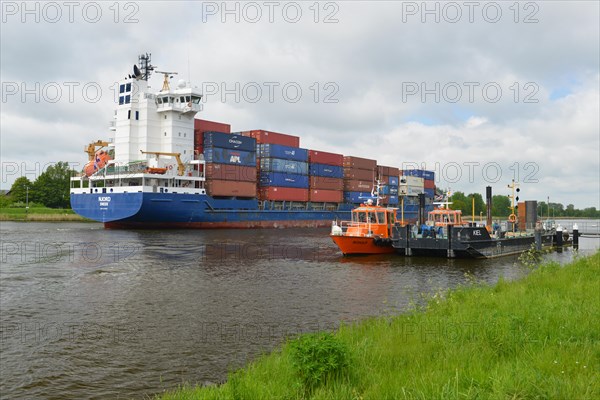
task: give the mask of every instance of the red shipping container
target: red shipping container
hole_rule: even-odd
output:
[[[350,191],[363,192],[368,191],[370,192],[373,188],[373,184],[371,181],[349,180],[345,180],[344,183],[344,190],[346,191]]]
[[[344,183],[343,179],[339,178],[324,177],[316,176],[310,176],[309,180],[310,188],[312,189],[333,190],[342,191],[344,187]]]
[[[309,162],[314,163],[330,165],[337,166],[342,166],[344,157],[342,154],[337,154],[314,150],[309,150]]]
[[[228,180],[232,181],[257,182],[257,171],[255,167],[225,164],[224,164],[206,163],[206,180]]]
[[[249,131],[245,131],[240,133],[244,136],[248,136],[256,139],[257,144],[276,144],[293,147],[299,147],[300,142],[300,138],[297,136],[283,134],[269,131],[259,130],[253,130]]]
[[[344,168],[344,178],[351,180],[358,180],[371,181],[376,178],[374,170],[368,170],[352,168]]]
[[[368,159],[350,156],[344,156],[343,165],[345,167],[370,170],[375,170],[377,166],[377,161],[375,160]]]
[[[252,182],[231,181],[223,180],[213,180],[205,182],[208,194],[212,196],[237,197],[256,197],[256,183]]]
[[[214,132],[231,133],[231,128],[229,124],[199,119],[194,119],[194,131],[203,132],[201,133],[212,131]]]
[[[435,184],[434,180],[430,180],[426,179],[424,181],[424,188],[427,189],[435,189]]]
[[[377,174],[382,177],[385,176],[389,176],[390,174],[390,167],[377,165]]]
[[[294,188],[280,187],[264,187],[260,189],[260,200],[285,201],[299,201],[304,202],[308,201],[309,195],[309,190],[307,189]]]
[[[343,191],[329,190],[317,190],[311,189],[309,198],[311,202],[326,202],[341,203],[343,200]]]

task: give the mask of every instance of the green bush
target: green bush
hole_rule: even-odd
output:
[[[293,366],[300,377],[306,389],[310,390],[322,384],[329,379],[341,376],[346,373],[349,363],[349,351],[345,344],[330,333],[319,333],[315,334],[304,335],[292,341],[290,345]]]

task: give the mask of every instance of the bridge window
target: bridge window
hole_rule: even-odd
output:
[[[135,114],[135,119],[138,120],[139,120],[139,111],[136,111]]]
[[[130,103],[130,100],[131,96],[130,95],[126,95],[125,98],[125,103],[128,104]]]
[[[127,83],[126,86],[126,92],[131,92],[131,83]]]
[[[195,104],[199,104],[199,103],[201,99],[200,97],[196,96],[192,96],[192,102]]]
[[[385,212],[378,212],[377,214],[378,218],[378,222],[381,223],[385,223]]]
[[[377,219],[376,214],[375,212],[369,212],[369,223],[377,223]]]
[[[119,88],[119,93],[124,93],[125,89],[125,85],[123,84],[121,84]]]
[[[119,105],[125,104],[124,103],[124,96],[120,96],[119,99]]]

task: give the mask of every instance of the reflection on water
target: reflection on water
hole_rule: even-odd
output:
[[[138,398],[176,386],[182,382],[222,381],[229,370],[243,365],[260,353],[271,349],[287,337],[302,332],[336,328],[339,324],[377,315],[401,312],[428,293],[465,283],[468,276],[480,281],[493,283],[501,276],[514,280],[525,273],[514,256],[491,260],[455,260],[390,256],[342,257],[327,235],[327,230],[294,229],[286,230],[156,231],[110,231],[96,224],[44,224],[2,223],[2,266],[0,270],[1,312],[1,394],[9,398]],[[581,238],[581,253],[600,247],[598,238]],[[561,262],[569,261],[574,253],[569,249],[561,254],[553,253],[546,257]]]

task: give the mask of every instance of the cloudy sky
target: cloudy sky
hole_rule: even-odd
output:
[[[365,1],[307,2],[86,2],[7,2],[2,2],[1,61],[2,98],[1,127],[2,189],[8,189],[17,176],[25,175],[32,179],[53,161],[68,161],[80,169],[86,160],[83,145],[93,140],[108,138],[108,126],[115,103],[114,83],[129,73],[139,54],[150,51],[153,65],[175,72],[205,92],[204,110],[198,117],[230,123],[233,130],[264,129],[301,136],[302,147],[377,159],[380,164],[403,167],[422,165],[437,172],[437,185],[455,190],[484,192],[485,185],[492,184],[495,194],[508,194],[507,184],[514,178],[521,184],[522,199],[549,199],[581,208],[593,206],[600,208],[599,46],[599,3],[594,1],[482,2],[369,2]],[[154,74],[150,84],[158,90],[162,79]]]

